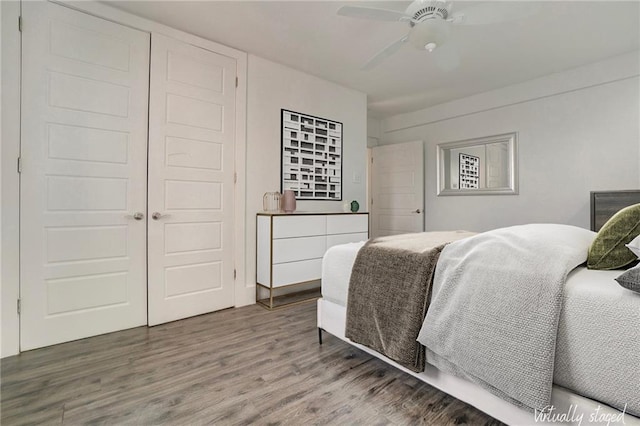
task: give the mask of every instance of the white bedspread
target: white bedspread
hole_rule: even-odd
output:
[[[556,340],[566,278],[570,271],[587,260],[587,252],[596,234],[586,229],[561,224],[529,224],[496,229],[446,245],[441,254],[433,278],[440,288],[433,296],[417,340],[425,346],[428,362],[444,371],[472,381],[504,399],[531,409],[542,409],[550,404],[551,398]]]

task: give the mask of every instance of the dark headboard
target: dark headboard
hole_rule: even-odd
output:
[[[640,190],[621,190],[617,191],[591,191],[591,230],[598,232],[610,217],[623,208],[631,205],[640,203]]]

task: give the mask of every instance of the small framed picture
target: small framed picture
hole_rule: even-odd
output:
[[[459,153],[459,185],[460,189],[479,189],[479,166],[480,158],[469,154]]]

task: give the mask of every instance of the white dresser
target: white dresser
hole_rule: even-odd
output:
[[[257,213],[257,281],[256,298],[258,302],[271,309],[280,305],[319,296],[318,288],[305,291],[298,295],[275,296],[274,289],[291,286],[308,285],[321,279],[322,258],[327,249],[335,245],[368,240],[368,213]],[[268,297],[260,297],[260,287],[266,290]]]

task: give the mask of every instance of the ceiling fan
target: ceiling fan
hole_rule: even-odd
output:
[[[520,2],[515,6],[509,2],[489,3],[476,5],[452,15],[453,2],[446,0],[414,0],[404,12],[392,10],[357,6],[342,6],[337,13],[343,16],[377,21],[406,22],[410,28],[406,35],[386,47],[371,58],[361,69],[366,70],[371,69],[399,50],[407,42],[415,48],[433,53],[436,64],[443,70],[448,71],[457,67],[459,63],[459,55],[453,43],[448,43],[452,25],[478,25],[498,23],[525,17],[535,12],[535,4],[528,2]]]

